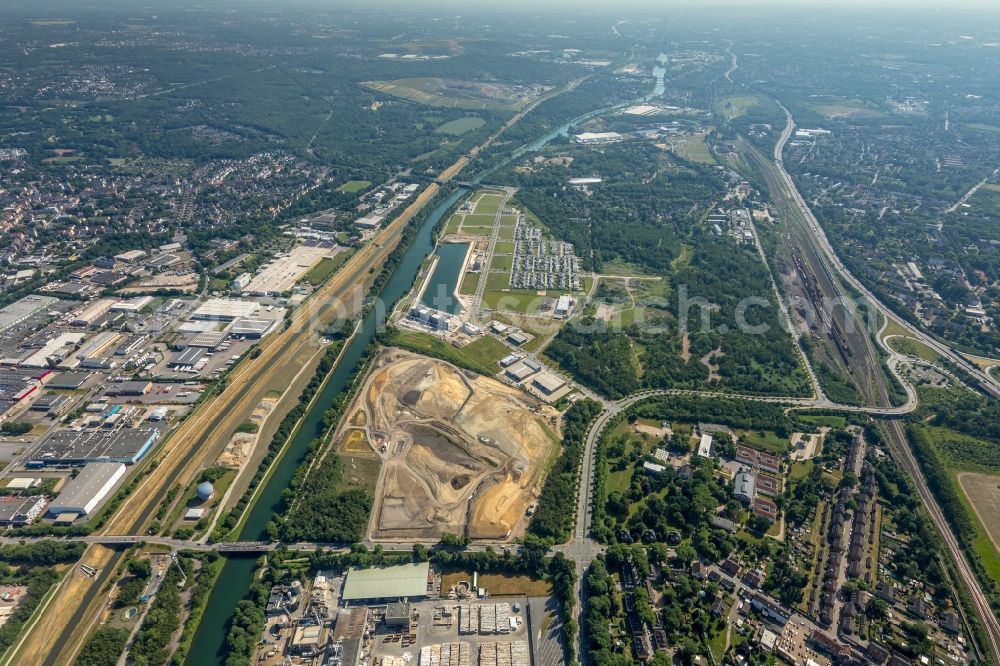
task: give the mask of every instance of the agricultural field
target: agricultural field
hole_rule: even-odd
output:
[[[985,528],[994,547],[1000,550],[1000,476],[989,474],[965,472],[956,475],[957,481],[979,520]]]

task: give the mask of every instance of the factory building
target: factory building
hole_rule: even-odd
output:
[[[565,317],[569,312],[572,305],[572,299],[567,295],[563,295],[558,298],[555,308],[555,315],[558,317]]]
[[[529,365],[526,359],[516,363],[508,367],[505,372],[506,376],[511,380],[518,383],[523,381],[538,371],[538,370]]]
[[[0,497],[0,526],[13,526],[17,527],[28,525],[41,513],[45,506],[45,497],[40,495],[32,496],[23,496],[9,495]]]
[[[433,330],[444,331],[450,330],[451,326],[451,318],[448,314],[422,306],[411,308],[409,315],[410,318],[426,325]]]
[[[711,435],[707,433],[703,433],[700,438],[697,455],[701,457],[711,457],[712,453],[712,449],[713,439]]]
[[[364,569],[349,569],[341,598],[344,602],[365,600],[370,601],[384,601],[406,599],[420,599],[427,596],[431,576],[428,562],[423,562],[387,567]]]
[[[118,299],[97,299],[89,303],[76,313],[70,324],[74,326],[84,327],[92,325],[108,313],[118,301]]]
[[[603,132],[597,133],[589,132],[585,132],[574,136],[574,141],[580,144],[587,145],[597,145],[614,143],[622,140],[622,135],[616,132]]]
[[[507,336],[507,340],[512,344],[516,346],[522,345],[528,342],[529,338],[523,333],[519,331],[513,331]]]
[[[39,313],[58,303],[58,298],[36,295],[28,295],[5,307],[0,310],[0,334]]]
[[[550,372],[543,372],[533,379],[532,385],[543,394],[547,396],[551,396],[557,392],[565,386],[565,381]]]
[[[27,466],[34,468],[50,465],[77,465],[98,462],[111,462],[127,464],[135,464],[150,450],[162,431],[153,427],[132,428],[126,427],[114,427],[121,419],[119,411],[108,415],[102,428],[78,431],[70,430],[57,430],[40,442],[29,458]]]
[[[169,367],[176,368],[180,368],[192,366],[204,357],[206,353],[206,349],[202,347],[196,347],[190,346],[167,362]]]
[[[111,312],[137,313],[153,301],[153,296],[140,296],[130,299],[116,302],[111,308]]]
[[[60,394],[49,394],[39,397],[32,405],[30,411],[41,412],[51,416],[59,416],[67,412],[72,403],[71,399],[68,396]]]
[[[152,383],[148,381],[139,381],[126,381],[114,383],[110,385],[106,392],[107,396],[132,396],[136,397],[148,394],[152,389]]]
[[[233,280],[231,286],[232,291],[237,292],[242,292],[250,283],[252,279],[252,275],[249,273],[242,273]]]
[[[52,377],[48,383],[48,387],[53,389],[74,390],[81,388],[90,376],[90,373],[76,372],[60,372]]]
[[[207,331],[202,331],[194,336],[187,344],[188,349],[195,347],[214,350],[228,338],[229,332]]]
[[[114,259],[118,262],[132,264],[146,257],[147,253],[145,251],[136,249],[114,255]]]
[[[250,301],[245,301],[230,299],[212,298],[207,300],[192,313],[191,319],[206,321],[232,321],[242,317],[250,317],[256,314],[260,307],[258,303]]]
[[[161,271],[180,263],[181,259],[176,255],[167,253],[163,253],[145,262],[144,267],[152,271]]]
[[[45,368],[59,365],[71,354],[77,344],[87,337],[82,333],[73,333],[67,332],[58,335],[44,343],[42,347],[18,363],[20,367],[35,368]]]
[[[273,331],[277,323],[277,319],[267,319],[248,317],[242,317],[233,321],[233,322],[227,330],[228,334],[234,336],[238,336],[250,339],[260,339],[266,336]]]
[[[48,514],[54,516],[63,516],[67,514],[86,515],[93,511],[108,495],[118,481],[125,476],[126,466],[120,463],[92,463],[83,467],[77,477],[70,481],[48,507]]]

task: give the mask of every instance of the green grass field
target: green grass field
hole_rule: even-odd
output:
[[[468,226],[484,226],[490,228],[492,228],[495,218],[495,213],[485,214],[478,213],[478,206],[477,209],[477,213],[465,216],[463,227]]]
[[[746,96],[734,96],[722,98],[716,105],[719,113],[728,121],[738,118],[747,114],[750,109],[757,106],[761,103],[760,99],[754,95]]]
[[[672,151],[679,156],[692,162],[704,164],[715,164],[715,160],[702,136],[685,143],[673,145]]]
[[[498,361],[509,353],[509,349],[497,340],[488,336],[484,336],[461,348],[455,347],[438,337],[429,334],[395,329],[390,335],[389,344],[395,345],[442,359],[472,369],[484,375],[493,375],[500,371]]]
[[[371,182],[366,180],[351,180],[338,187],[338,191],[348,193],[355,193],[368,188],[371,184]]]
[[[775,433],[771,431],[748,431],[737,431],[741,442],[751,447],[780,455],[786,453],[789,449],[789,441],[785,438],[780,437]]]
[[[461,91],[449,86],[447,82],[439,78],[424,77],[426,78],[406,78],[388,81],[368,81],[360,82],[361,86],[383,93],[434,107],[475,110],[514,111],[530,102],[530,98],[512,99],[506,102],[497,100],[493,97],[477,90],[478,84],[465,81],[466,89]]]
[[[455,234],[460,233],[461,217],[457,215],[453,215],[448,221],[443,232],[444,235],[451,234]]]
[[[799,418],[801,421],[819,426],[826,426],[834,428],[842,429],[846,427],[846,417],[833,415],[800,415]]]
[[[937,362],[941,360],[939,355],[926,345],[918,340],[906,337],[895,337],[889,339],[887,344],[899,353],[911,355],[930,362]]]
[[[475,210],[476,215],[481,215],[486,214],[491,216],[491,222],[493,216],[496,214],[500,207],[502,197],[494,195],[484,195],[477,202]]]
[[[511,241],[504,241],[498,240],[494,246],[494,255],[499,254],[512,254],[514,251],[514,243]],[[503,227],[500,228],[501,236],[503,233]]]
[[[434,130],[438,133],[459,136],[468,132],[482,127],[486,124],[485,120],[477,116],[467,116],[443,124]]]
[[[800,480],[807,477],[811,471],[814,464],[812,460],[807,461],[800,461],[791,463],[791,466],[789,474],[789,478],[794,481],[796,480]]]
[[[463,225],[461,228],[461,233],[477,236],[490,236],[492,232],[492,227],[488,226],[472,225]]]
[[[477,289],[480,277],[480,273],[467,273],[463,278],[459,289],[459,293],[467,295],[473,295]]]
[[[303,281],[314,286],[321,284],[339,269],[354,252],[349,250],[340,253],[333,257],[326,257],[320,260],[320,262],[310,269],[303,278]]]
[[[861,100],[844,100],[840,102],[820,103],[807,105],[812,111],[829,119],[847,118],[861,120],[882,118],[885,114],[869,107]]]
[[[380,469],[380,460],[369,457],[338,453],[343,469],[343,475],[336,485],[338,493],[352,490],[362,490],[373,496]]]
[[[492,259],[490,266],[490,270],[497,270],[509,272],[512,268],[513,260],[513,256],[499,255],[495,255]]]

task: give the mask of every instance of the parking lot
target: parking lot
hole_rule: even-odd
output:
[[[419,614],[415,629],[416,641],[409,643],[400,636],[400,630],[387,626],[385,622],[378,623],[371,649],[371,657],[387,656],[403,658],[409,657],[414,663],[418,662],[421,647],[447,643],[469,643],[470,666],[475,666],[480,663],[480,648],[484,645],[523,641],[530,656],[530,643],[526,597],[499,597],[485,600],[461,600],[442,599],[411,604],[411,610]],[[509,618],[514,618],[516,628],[511,632],[509,622],[504,626],[508,630],[502,633],[499,626],[496,632],[486,633],[479,630],[460,631],[462,613],[475,606],[480,611],[498,604],[510,606]]]

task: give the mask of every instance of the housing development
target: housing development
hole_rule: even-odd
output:
[[[0,664],[86,665],[583,666],[967,666],[1000,663],[1000,312],[1000,15],[994,7],[900,8],[647,5],[584,8],[559,4],[479,6],[176,4],[54,3],[0,7],[0,535]]]

